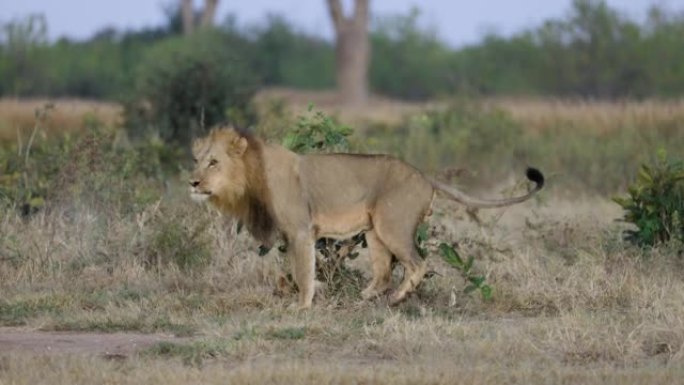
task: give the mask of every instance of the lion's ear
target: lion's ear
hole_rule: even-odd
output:
[[[242,156],[246,150],[248,146],[248,142],[246,138],[242,137],[237,137],[232,140],[228,147],[229,155],[233,156],[238,157]]]

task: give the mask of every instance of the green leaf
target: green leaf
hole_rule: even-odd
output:
[[[651,170],[645,165],[641,165],[641,166],[638,171],[638,177],[642,183],[651,183],[653,182],[653,178],[651,174]]]
[[[629,198],[625,197],[612,197],[611,200],[621,206],[621,207],[625,209],[629,206],[631,202]]]
[[[484,300],[490,300],[492,297],[492,288],[488,285],[484,285],[480,287],[480,292]]]
[[[444,260],[451,265],[459,269],[462,269],[464,264],[462,260],[456,251],[453,247],[445,243],[440,243],[439,248],[440,252]]]
[[[469,276],[468,279],[471,283],[477,287],[479,287],[484,283],[485,279],[485,277],[483,276]]]
[[[291,150],[295,147],[297,140],[297,135],[293,133],[288,133],[285,137],[282,142],[282,145],[286,148]]]
[[[428,233],[429,225],[426,223],[422,223],[417,227],[415,239],[416,243],[417,244],[419,245],[428,240]]]
[[[352,128],[348,126],[340,126],[339,129],[340,134],[346,137],[352,135],[354,131],[353,128]]]

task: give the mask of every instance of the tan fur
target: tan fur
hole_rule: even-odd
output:
[[[390,298],[390,304],[398,303],[420,283],[426,271],[426,263],[418,254],[414,245],[414,236],[417,226],[429,212],[436,190],[444,191],[452,199],[479,207],[497,207],[522,201],[528,198],[542,186],[522,197],[496,201],[487,201],[470,197],[451,187],[442,185],[423,176],[421,172],[402,161],[390,156],[342,154],[298,155],[280,146],[267,144],[258,139],[230,128],[213,129],[207,137],[196,141],[192,146],[197,165],[190,180],[192,197],[203,197],[227,214],[240,218],[253,236],[268,246],[272,245],[277,235],[281,235],[287,240],[294,278],[299,290],[299,308],[310,308],[314,294],[315,240],[322,237],[344,239],[365,230],[372,260],[373,278],[361,295],[366,299],[382,294],[391,288],[391,261],[393,254],[405,268],[404,280]]]

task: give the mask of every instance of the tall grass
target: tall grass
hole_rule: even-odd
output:
[[[676,154],[684,146],[684,114],[674,109],[677,104],[629,104],[625,106],[604,104],[599,107],[572,103],[559,104],[552,102],[531,104],[507,102],[474,103],[466,100],[452,102],[406,118],[398,125],[375,124],[366,130],[362,140],[368,150],[396,154],[423,169],[434,172],[453,167],[465,169],[484,178],[496,179],[512,171],[520,172],[527,164],[539,167],[551,178],[549,185],[565,189],[578,190],[609,195],[623,190],[634,177],[639,165],[654,158],[660,148]]]
[[[48,105],[54,106],[47,119],[42,123],[46,134],[53,136],[71,132],[83,132],[92,122],[96,121],[108,126],[117,125],[121,120],[121,107],[114,103],[100,102],[76,99],[20,99],[2,98],[0,102],[0,145],[5,146],[18,140],[27,141],[36,122],[36,112]]]

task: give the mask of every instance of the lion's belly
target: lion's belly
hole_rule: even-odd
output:
[[[315,212],[312,219],[315,231],[316,238],[327,237],[327,238],[344,239],[352,237],[362,231],[368,230],[372,227],[369,213],[367,207],[360,205],[356,207],[349,207],[342,210],[332,210],[324,212]]]

